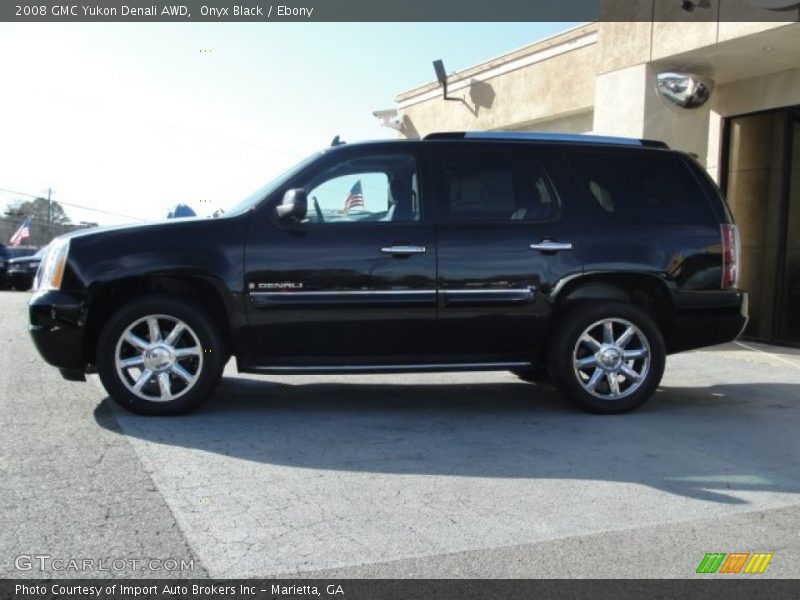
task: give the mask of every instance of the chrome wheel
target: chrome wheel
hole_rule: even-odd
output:
[[[618,400],[635,392],[645,382],[650,366],[650,345],[645,335],[636,325],[624,319],[610,318],[595,322],[583,331],[575,345],[572,356],[574,373],[584,390],[596,397],[605,400]]]
[[[156,314],[140,318],[124,330],[116,345],[115,354],[115,363],[117,374],[127,389],[138,397],[147,401],[162,402],[174,400],[184,395],[198,382],[203,366],[203,351],[197,334],[184,322],[168,315]]]

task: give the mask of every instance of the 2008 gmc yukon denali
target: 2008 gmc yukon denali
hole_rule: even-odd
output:
[[[242,372],[274,374],[496,370],[511,370],[526,381],[549,377],[579,408],[598,413],[622,413],[647,401],[661,380],[667,354],[734,340],[747,322],[747,294],[737,288],[739,243],[737,230],[717,188],[692,158],[657,142],[586,136],[498,133],[439,133],[418,141],[388,141],[339,145],[316,154],[251,195],[222,217],[85,231],[58,238],[51,245],[37,275],[36,292],[30,302],[30,332],[41,355],[71,380],[96,370],[111,397],[129,410],[150,414],[178,414],[194,409],[211,395],[231,354]]]

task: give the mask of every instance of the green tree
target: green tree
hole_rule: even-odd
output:
[[[9,204],[5,212],[6,216],[14,217],[29,216],[33,219],[48,222],[48,200],[42,197],[38,197],[33,200],[25,201],[16,201]],[[61,205],[55,201],[51,201],[49,208],[49,222],[57,224],[67,224],[72,222]]]

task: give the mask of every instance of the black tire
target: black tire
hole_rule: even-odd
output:
[[[228,355],[218,325],[205,312],[190,304],[191,300],[165,295],[151,295],[136,299],[122,307],[109,318],[99,336],[96,352],[97,371],[108,394],[121,406],[135,413],[146,415],[176,415],[188,413],[206,401],[217,386]],[[142,365],[118,371],[116,359],[119,351],[121,359],[142,360]],[[132,338],[147,343],[147,350],[121,339],[133,324]],[[161,342],[154,345],[147,317],[154,317]],[[171,346],[169,334],[178,322],[185,326]],[[145,380],[137,395],[134,379]],[[148,378],[145,371],[150,365],[153,375]],[[178,358],[179,353],[187,355]],[[137,368],[141,370],[137,378]]]
[[[651,397],[660,383],[664,371],[666,352],[662,334],[649,315],[641,309],[631,304],[617,301],[604,301],[596,303],[581,303],[568,310],[558,321],[552,343],[549,362],[550,373],[559,390],[583,411],[599,414],[620,414],[637,408]],[[633,324],[635,332],[626,344],[606,344],[603,335],[607,322],[611,323],[612,339],[619,339]],[[579,341],[590,326],[589,336],[596,342]],[[574,364],[575,356],[580,361],[587,361],[587,366],[578,369]],[[624,368],[633,375],[627,377],[620,369]],[[641,375],[637,381],[634,375]],[[638,355],[642,357],[628,359]]]
[[[526,369],[520,369],[512,370],[511,373],[517,376],[520,380],[531,383],[542,383],[550,380],[550,375],[547,369],[543,367],[534,367]]]

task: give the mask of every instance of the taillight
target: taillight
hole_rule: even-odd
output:
[[[741,246],[738,228],[733,224],[722,224],[721,227],[723,268],[721,285],[722,289],[733,288],[738,288],[739,282],[740,246]]]

